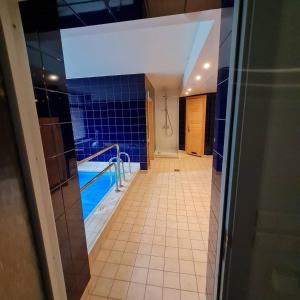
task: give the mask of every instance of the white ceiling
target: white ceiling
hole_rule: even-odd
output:
[[[153,85],[157,89],[177,90],[182,93],[188,87],[193,85],[193,93],[216,91],[216,73],[214,77],[212,72],[216,71],[218,60],[219,22],[220,14],[218,9],[200,12],[117,23],[67,29],[62,30],[62,39],[67,78],[77,78],[129,74],[146,73]],[[200,87],[194,85],[193,77],[203,62],[208,60],[211,62],[212,68],[202,76],[202,80],[196,84]]]

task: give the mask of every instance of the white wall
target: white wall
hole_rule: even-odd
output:
[[[167,136],[163,128],[165,124],[165,102],[163,96],[165,92],[163,91],[155,91],[155,130],[156,150],[163,152],[174,152],[178,150],[179,114],[179,92],[173,92],[167,91],[168,97],[168,109],[173,129],[173,136]],[[170,134],[170,130],[168,130],[168,134]]]

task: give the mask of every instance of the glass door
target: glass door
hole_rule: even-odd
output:
[[[227,206],[223,231],[223,243],[226,249],[223,256],[221,252],[221,269],[217,299],[240,300],[291,300],[300,299],[300,120],[300,23],[299,18],[300,2],[295,0],[277,1],[235,1],[241,10],[235,17],[240,19],[235,44],[236,49],[235,64],[229,84],[234,105],[232,112],[233,119],[227,166],[226,187],[224,195]]]

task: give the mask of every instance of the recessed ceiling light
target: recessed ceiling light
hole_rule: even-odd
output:
[[[59,78],[59,76],[54,74],[50,74],[48,77],[49,80],[53,81],[57,81]]]
[[[188,95],[189,93],[190,92],[185,92],[185,95]]]
[[[188,92],[191,92],[193,90],[190,88],[188,88]]]
[[[210,67],[210,63],[206,63],[203,65],[204,69],[209,69]]]
[[[198,74],[195,78],[197,79],[195,80],[199,80],[197,81],[201,80],[201,76],[199,75]]]

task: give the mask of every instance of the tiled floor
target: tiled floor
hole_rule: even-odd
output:
[[[147,173],[138,174],[136,180],[123,200],[123,205],[118,214],[101,249],[97,255],[97,259],[91,268],[92,278],[89,300],[111,299],[146,300],[204,300],[206,282],[209,215],[212,157],[205,157],[201,158],[180,154],[180,159],[159,158],[154,161],[151,170]]]

